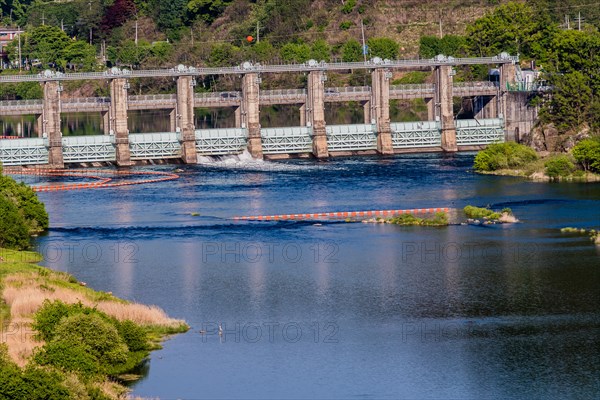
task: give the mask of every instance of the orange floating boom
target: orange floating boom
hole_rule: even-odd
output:
[[[264,216],[237,216],[232,219],[236,220],[261,221],[286,220],[312,220],[335,219],[339,219],[363,217],[382,217],[403,214],[423,214],[441,212],[448,213],[449,208],[423,208],[419,209],[382,210],[360,211],[330,212],[295,214],[285,214]]]

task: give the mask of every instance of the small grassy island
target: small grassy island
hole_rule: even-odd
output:
[[[533,180],[548,181],[572,181],[593,182],[600,181],[600,137],[593,137],[581,141],[568,153],[549,154],[543,157],[527,146],[511,142],[491,144],[477,154],[474,161],[474,169],[478,173],[526,177]]]
[[[410,226],[445,226],[449,224],[447,212],[437,212],[431,216],[422,218],[417,217],[410,213],[397,215],[391,218],[384,218],[378,217],[373,219],[363,220],[364,223],[380,223]]]
[[[30,236],[48,228],[48,216],[43,205],[30,188],[2,175],[0,170],[0,280],[0,399],[124,399],[128,391],[122,382],[138,378],[130,373],[145,360],[151,351],[159,348],[163,336],[187,331],[189,327],[182,321],[169,318],[160,308],[127,302],[108,293],[95,291],[87,287],[69,274],[54,271],[35,265],[42,260],[39,254],[27,251]]]
[[[566,227],[561,229],[561,233],[568,234],[584,235],[588,235],[591,241],[597,245],[600,245],[600,230],[591,229],[577,228],[570,227]]]

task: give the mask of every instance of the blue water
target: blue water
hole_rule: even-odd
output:
[[[153,352],[142,380],[133,385],[133,395],[166,398],[600,398],[600,250],[586,236],[561,234],[561,226],[600,228],[600,184],[538,184],[515,178],[474,175],[470,170],[474,155],[421,154],[384,158],[370,157],[270,162],[213,162],[186,167],[177,181],[112,189],[41,193],[51,217],[51,231],[36,241],[48,267],[69,272],[92,287],[131,300],[158,305],[174,317],[185,319],[193,329],[166,341],[162,350]],[[462,207],[468,204],[512,209],[521,224],[483,226],[413,227],[337,222],[236,222],[229,218],[240,215],[437,207]],[[173,170],[172,166],[148,167],[152,170]]]

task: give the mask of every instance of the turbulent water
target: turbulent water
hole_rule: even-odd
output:
[[[528,182],[514,178],[475,175],[470,170],[473,154],[425,154],[380,158],[343,158],[326,161],[298,160],[275,162],[254,161],[244,157],[199,160],[199,165],[183,167],[180,180],[112,189],[40,193],[50,213],[52,230],[36,242],[49,267],[70,272],[90,286],[129,299],[161,306],[172,316],[186,319],[194,329],[167,341],[142,369],[144,378],[132,386],[134,396],[176,398],[598,398],[600,394],[600,250],[584,236],[560,233],[561,226],[600,228],[600,184],[552,184]],[[468,204],[497,208],[510,207],[522,223],[510,225],[429,227],[406,227],[338,222],[236,222],[231,217],[241,215],[438,207],[463,207]],[[151,168],[166,171],[174,167],[163,166]]]

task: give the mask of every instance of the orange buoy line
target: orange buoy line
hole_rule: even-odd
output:
[[[95,179],[95,182],[49,185],[35,185],[31,188],[37,192],[62,191],[69,190],[102,188],[126,186],[159,182],[178,179],[179,175],[171,173],[154,171],[134,171],[98,170],[80,169],[76,170],[42,169],[16,168],[8,167],[4,169],[4,173],[11,175],[28,175],[58,177],[71,177]],[[157,176],[157,178],[131,181],[117,182],[110,183],[112,178],[100,175],[127,176]]]
[[[263,221],[296,220],[313,220],[334,219],[349,218],[372,217],[388,217],[401,214],[423,214],[441,212],[447,213],[450,208],[424,208],[422,209],[388,210],[362,211],[334,212],[314,213],[292,214],[286,214],[263,216],[237,216],[232,219],[236,220]]]

